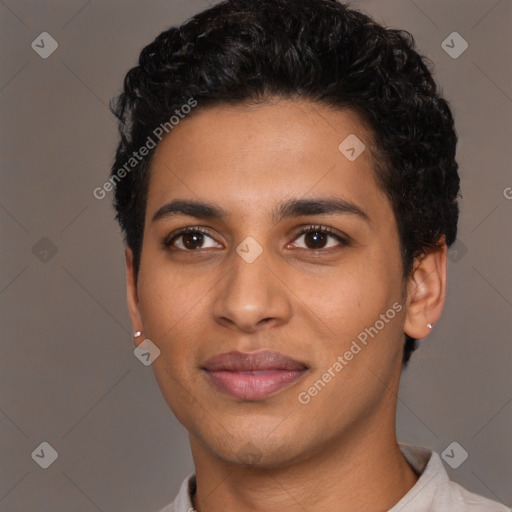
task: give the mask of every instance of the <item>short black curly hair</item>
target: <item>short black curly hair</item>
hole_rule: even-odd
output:
[[[459,179],[455,157],[457,138],[450,108],[439,92],[432,75],[430,61],[416,52],[414,39],[409,32],[385,28],[366,15],[334,0],[226,0],[194,16],[179,27],[170,27],[141,51],[138,64],[126,73],[123,92],[111,102],[111,110],[119,121],[120,140],[109,178],[115,186],[114,205],[127,245],[133,250],[135,273],[139,269],[150,167],[152,154],[133,163],[133,169],[120,175],[119,169],[148,141],[156,127],[169,122],[169,118],[192,98],[199,103],[198,109],[217,104],[260,103],[275,98],[306,99],[337,109],[352,109],[369,127],[374,139],[376,178],[392,204],[400,237],[404,277],[410,276],[415,258],[444,241],[450,247],[457,234]],[[405,366],[416,346],[416,340],[406,335],[403,361]]]

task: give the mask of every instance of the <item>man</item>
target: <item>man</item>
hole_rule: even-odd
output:
[[[364,15],[331,0],[228,0],[159,35],[140,55],[139,65],[127,73],[123,92],[113,109],[120,121],[121,139],[110,178],[116,183],[115,208],[125,236],[129,310],[136,344],[161,351],[152,364],[160,389],[173,412],[188,431],[196,472],[185,480],[177,498],[165,511],[385,511],[506,511],[504,506],[473,494],[449,480],[437,453],[397,444],[395,425],[396,404],[400,375],[419,339],[426,338],[443,311],[446,285],[446,253],[457,233],[459,178],[455,159],[456,139],[451,112],[408,33],[383,28]]]

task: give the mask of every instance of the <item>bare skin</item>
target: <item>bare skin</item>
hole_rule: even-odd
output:
[[[418,479],[400,452],[396,441],[395,414],[405,333],[420,339],[429,336],[427,324],[438,321],[444,305],[446,278],[446,245],[432,250],[416,261],[414,273],[403,280],[398,231],[390,202],[376,183],[368,133],[354,112],[338,111],[305,101],[281,101],[255,106],[219,106],[197,111],[178,125],[156,148],[151,168],[140,271],[136,279],[130,249],[126,251],[129,310],[134,331],[142,331],[162,352],[152,367],[167,403],[189,433],[198,486],[193,506],[200,512],[235,511],[386,511],[399,501]],[[260,400],[239,400],[215,388],[202,368],[208,357],[231,351],[250,352],[270,349],[308,365],[305,374],[290,386]],[[298,400],[349,348],[359,334],[377,322],[396,303],[403,307],[306,405]],[[294,199],[333,199],[342,199],[361,210],[368,218],[351,212],[317,213],[276,219],[271,216],[281,203]],[[164,205],[176,199],[207,202],[225,210],[226,217],[210,218],[176,214],[152,218]],[[355,134],[368,148],[354,161],[349,161],[337,148],[349,134]],[[253,237],[263,252],[250,264],[235,251],[248,236]],[[331,234],[299,234],[301,227],[331,227]],[[177,230],[187,226],[201,227],[205,232],[174,237]]]

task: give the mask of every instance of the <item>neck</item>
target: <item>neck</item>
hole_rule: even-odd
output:
[[[314,455],[286,465],[270,468],[244,467],[230,463],[215,457],[192,437],[191,443],[196,469],[197,492],[194,498],[194,508],[199,512],[218,512],[228,510],[243,510],[249,512],[259,512],[282,509],[291,512],[302,512],[306,510],[338,511],[351,512],[389,510],[412,488],[418,478],[403,456],[398,446],[393,421],[392,428],[383,429],[381,421],[380,428],[357,429],[350,435],[345,434],[343,439],[335,439]]]

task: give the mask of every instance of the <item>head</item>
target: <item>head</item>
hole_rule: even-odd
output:
[[[298,435],[305,418],[331,414],[335,421],[301,436],[302,453],[314,448],[316,439],[348,430],[355,418],[370,416],[387,405],[385,382],[396,385],[401,367],[443,310],[446,273],[446,249],[454,242],[457,229],[459,180],[455,158],[456,139],[450,107],[440,95],[425,58],[417,53],[410,33],[383,28],[368,17],[331,0],[227,0],[199,14],[181,26],[164,31],[140,53],[139,64],[129,71],[113,110],[120,122],[120,140],[110,178],[115,185],[115,209],[127,246],[128,301],[133,325],[158,346],[162,353],[152,366],[167,402],[192,434],[227,459],[233,454],[222,439],[226,431],[240,447],[247,438],[264,447],[281,447],[268,464],[298,456],[283,440]],[[292,417],[281,425],[287,390],[262,401],[236,401],[213,389],[202,375],[202,364],[212,355],[233,350],[250,351],[265,348],[275,350],[302,362],[308,371],[293,393],[310,389],[327,371],[329,384],[290,409]],[[340,371],[333,364],[347,351],[353,355]],[[204,407],[205,403],[223,412],[215,422]],[[350,395],[341,411],[337,401],[341,390]],[[306,223],[317,226],[313,234],[299,233]],[[210,422],[217,425],[207,436],[200,425]],[[244,260],[240,246],[256,257]],[[334,199],[343,206],[338,211],[327,201]],[[318,232],[318,226],[329,226],[330,233]],[[178,231],[189,225],[188,235]]]

